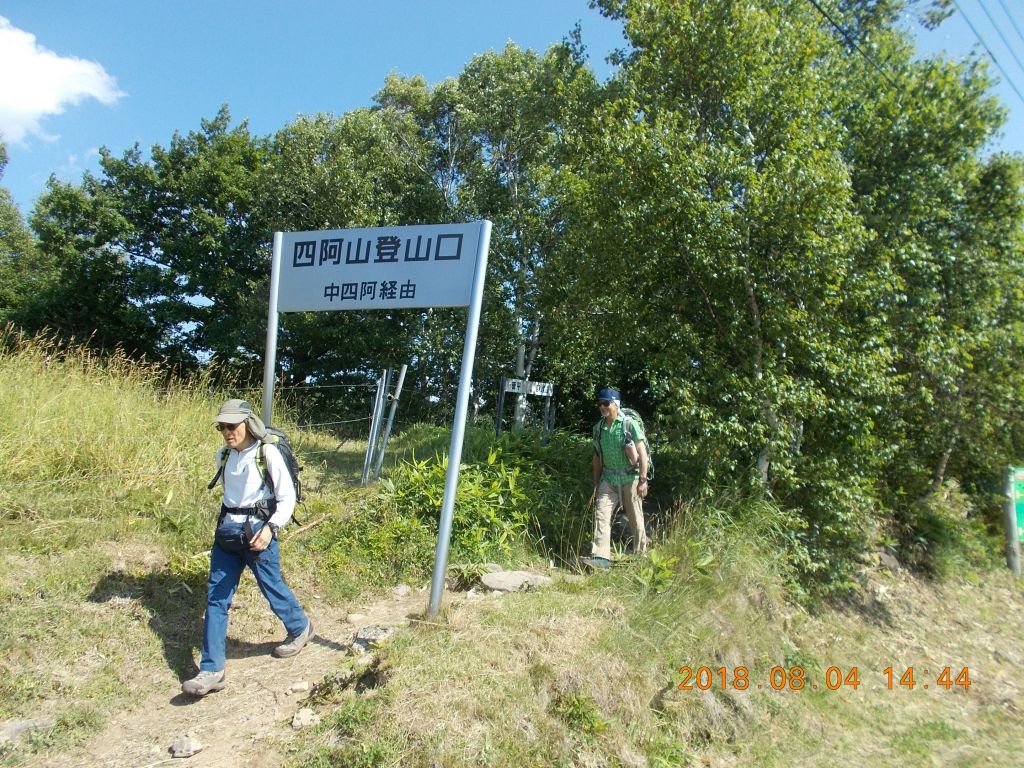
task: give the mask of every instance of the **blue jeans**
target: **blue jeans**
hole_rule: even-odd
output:
[[[211,549],[207,605],[204,624],[204,632],[200,670],[218,672],[225,668],[228,613],[243,570],[247,565],[253,573],[260,589],[276,616],[281,620],[290,635],[299,635],[307,628],[308,618],[292,592],[283,580],[280,569],[279,545],[276,536],[265,551],[228,552],[215,543]]]

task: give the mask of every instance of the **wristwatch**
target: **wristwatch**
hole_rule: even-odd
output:
[[[276,524],[268,522],[268,526],[271,530],[274,537],[278,536],[279,526]]]

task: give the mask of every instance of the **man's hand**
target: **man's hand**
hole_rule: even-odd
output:
[[[641,478],[638,483],[637,492],[641,499],[646,499],[648,492],[648,482],[646,478]]]
[[[249,543],[250,549],[254,551],[263,551],[267,549],[273,538],[273,531],[269,525],[264,525],[257,534],[255,534]]]

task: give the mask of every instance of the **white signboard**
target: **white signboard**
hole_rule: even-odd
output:
[[[327,230],[283,233],[278,296],[278,312],[386,309],[446,306],[469,306],[481,230],[480,223],[463,224],[400,226],[366,229]]]
[[[505,392],[551,397],[553,394],[553,383],[549,382],[535,382],[518,379],[506,379],[505,384]]]

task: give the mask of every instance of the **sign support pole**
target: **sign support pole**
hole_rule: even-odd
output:
[[[445,580],[454,508],[465,428],[481,311],[492,222],[485,220],[480,223],[480,238],[469,310],[451,440],[448,455],[448,464],[443,501],[440,518],[430,598],[427,615],[434,618],[439,611]]]
[[[275,232],[273,236],[273,245],[269,302],[264,367],[262,407],[262,420],[266,426],[271,427],[272,407],[274,390],[278,325],[278,297],[283,236],[283,232]]]

